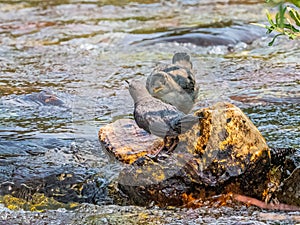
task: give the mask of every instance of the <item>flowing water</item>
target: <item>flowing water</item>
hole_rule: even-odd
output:
[[[179,51],[187,52],[191,55],[200,89],[198,100],[193,110],[211,105],[220,101],[232,102],[243,110],[260,130],[270,146],[300,148],[300,47],[300,42],[281,38],[270,48],[267,43],[273,38],[265,35],[264,31],[253,41],[235,42],[225,45],[197,45],[189,43],[178,43],[159,40],[193,32],[210,33],[233,26],[238,26],[250,31],[258,28],[248,24],[252,22],[262,23],[266,21],[264,10],[267,6],[256,0],[228,0],[209,1],[179,0],[175,1],[153,0],[128,0],[124,1],[94,0],[0,1],[0,170],[7,171],[7,166],[25,163],[32,164],[32,157],[54,150],[65,149],[66,151],[74,144],[83,153],[88,166],[99,169],[106,177],[117,177],[118,166],[111,165],[98,143],[97,132],[102,126],[121,118],[132,118],[133,104],[125,80],[136,79],[146,79],[155,65],[159,62],[169,63],[173,54]],[[224,218],[233,224],[240,221],[237,214],[228,209],[214,209],[214,214],[205,222],[208,213],[198,212],[202,219],[198,218],[195,211],[191,217],[184,218],[188,211],[183,211],[180,218],[174,211],[174,221],[165,220],[165,224],[174,224],[189,223],[197,217],[199,223],[215,223],[224,224]],[[287,216],[282,221],[290,221],[293,225],[293,214],[276,214],[267,219],[258,211],[251,212],[241,208],[243,221],[253,221],[238,224],[271,224],[281,216]],[[63,106],[45,105],[31,100],[27,96],[47,89],[55,94],[64,102]],[[13,222],[21,213],[25,222],[38,224],[36,217],[43,219],[41,214],[13,212],[4,208],[0,210]],[[72,211],[48,212],[44,219],[49,224],[53,219],[58,225],[60,216],[69,217],[71,223],[78,220]],[[58,160],[58,156],[53,156],[45,166],[43,161],[37,161],[32,173]],[[102,214],[117,213],[120,217],[118,205],[114,208],[103,209]],[[11,179],[9,174],[2,173],[1,182]],[[104,218],[99,219],[95,216],[97,224],[105,224]],[[102,209],[92,209],[88,212],[90,216]],[[236,33],[228,33],[228,39],[235,38]],[[167,219],[169,211],[157,212],[155,210],[151,213],[165,213]]]

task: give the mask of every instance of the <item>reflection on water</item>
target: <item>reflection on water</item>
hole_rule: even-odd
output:
[[[195,1],[191,0],[171,1],[148,0],[108,1],[63,0],[43,1],[0,1],[0,157],[33,154],[46,151],[45,149],[65,147],[75,140],[97,140],[97,132],[101,126],[121,118],[132,118],[133,104],[127,89],[126,79],[146,79],[157,62],[169,62],[174,52],[183,51],[191,54],[200,91],[194,110],[210,105],[218,101],[230,101],[242,108],[262,133],[271,146],[299,148],[300,138],[300,82],[299,62],[300,53],[299,42],[282,39],[277,41],[273,47],[266,46],[270,39],[260,36],[250,44],[236,43],[225,46],[199,46],[187,43],[160,42],[149,45],[136,45],[131,43],[158,38],[167,34],[177,35],[197,30],[205,33],[207,28],[212,33],[220,28],[238,24],[242,26],[250,22],[263,22],[265,18],[261,1]],[[46,89],[52,91],[64,102],[64,106],[40,105],[24,98],[28,95]],[[98,149],[97,142],[93,142]]]

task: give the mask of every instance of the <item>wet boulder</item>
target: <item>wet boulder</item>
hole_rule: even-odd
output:
[[[156,160],[146,156],[163,144],[161,139],[144,132],[133,121],[127,120],[118,121],[100,129],[99,138],[104,148],[117,159],[130,164],[123,169],[119,176],[118,189],[136,204],[146,205],[152,202],[161,206],[174,205],[185,205],[196,199],[203,199],[217,194],[231,192],[245,194],[262,199],[262,194],[266,186],[266,176],[269,170],[271,161],[270,150],[260,132],[240,109],[229,103],[218,103],[211,107],[198,110],[195,114],[203,118],[184,134],[179,135],[179,142],[174,151],[169,154],[160,154]],[[131,128],[126,129],[126,124]]]
[[[0,195],[6,196],[7,195],[30,201],[36,193],[44,194],[46,197],[50,197],[59,202],[66,203],[73,202],[77,202],[81,203],[85,202],[99,204],[110,201],[107,195],[107,189],[108,181],[97,174],[96,171],[80,166],[63,165],[55,167],[51,167],[33,175],[25,177],[22,177],[27,173],[19,171],[9,180],[5,181],[0,184]]]
[[[75,151],[64,148],[48,149],[43,153],[37,155],[2,157],[0,153],[0,168],[1,172],[0,179],[0,196],[3,196],[4,204],[12,208],[16,207],[25,209],[41,207],[41,205],[37,204],[37,198],[43,201],[48,201],[48,205],[44,202],[42,207],[47,208],[56,206],[61,207],[73,202],[80,203],[107,204],[113,201],[108,195],[108,189],[109,181],[104,177],[98,168],[93,168],[78,162],[78,157],[85,159]]]

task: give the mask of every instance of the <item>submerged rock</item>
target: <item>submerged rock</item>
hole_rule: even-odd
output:
[[[0,184],[0,195],[4,196],[9,195],[17,198],[24,199],[30,202],[37,193],[43,194],[47,197],[52,198],[59,202],[66,203],[73,202],[77,202],[81,203],[85,202],[99,204],[106,203],[110,201],[107,195],[107,188],[108,182],[99,176],[96,171],[81,166],[69,165],[60,165],[62,166],[50,167],[49,168],[34,174],[28,174],[24,171],[16,171],[13,177],[9,180],[5,181]]]
[[[152,39],[149,39],[138,42],[138,44],[145,45],[150,45],[158,43],[168,42],[185,43],[189,43],[200,46],[217,46],[222,45],[227,46],[234,45],[240,42],[251,44],[255,40],[261,37],[265,36],[265,30],[260,27],[253,25],[245,25],[234,25],[226,27],[208,28],[195,28],[179,29],[174,31]]]
[[[174,205],[185,205],[196,199],[203,199],[218,194],[231,192],[244,194],[264,200],[264,193],[268,182],[267,177],[271,164],[271,155],[270,150],[265,140],[254,125],[240,109],[230,103],[218,103],[211,107],[198,110],[194,115],[204,117],[188,131],[184,134],[179,135],[179,142],[175,150],[169,155],[159,155],[157,162],[146,156],[163,143],[161,139],[151,135],[138,128],[134,121],[122,120],[106,126],[100,129],[99,138],[103,146],[117,159],[123,162],[130,163],[120,174],[118,184],[120,191],[137,204],[146,205],[152,202],[161,206]],[[126,122],[130,129],[126,129]]]
[[[24,99],[25,100],[29,100],[38,104],[42,105],[46,105],[63,106],[64,104],[65,103],[54,94],[50,91],[42,90],[42,91],[35,93],[30,94],[25,96]]]
[[[100,168],[89,166],[86,161],[89,160],[89,156],[86,151],[82,149],[78,150],[76,146],[72,144],[70,148],[62,147],[54,149],[49,149],[35,155],[23,155],[21,156],[13,155],[9,157],[0,155],[0,199],[2,195],[6,205],[13,209],[24,207],[23,209],[40,208],[52,208],[56,206],[67,207],[69,203],[75,202],[80,203],[107,204],[112,203],[112,199],[108,195],[108,189],[109,181],[104,176]],[[41,205],[37,200],[37,199],[41,199]],[[46,201],[50,204],[43,202],[42,201]],[[99,162],[101,159],[97,159]]]

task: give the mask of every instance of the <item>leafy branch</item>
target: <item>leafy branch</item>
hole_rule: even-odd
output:
[[[300,37],[300,15],[297,10],[299,6],[300,9],[300,0],[292,0],[288,1],[282,0],[266,0],[267,2],[277,6],[278,7],[278,11],[275,16],[275,18],[272,17],[271,13],[267,10],[266,14],[269,24],[270,25],[256,24],[267,29],[267,33],[272,33],[273,31],[277,32],[277,33],[269,44],[269,46],[272,46],[277,37],[284,35],[290,37],[288,38],[293,40]],[[292,6],[287,5],[284,3],[288,2],[292,3]]]

